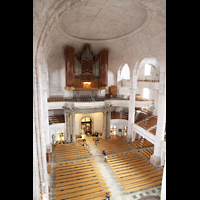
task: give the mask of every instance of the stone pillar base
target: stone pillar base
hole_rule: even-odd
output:
[[[125,141],[128,142],[132,142],[132,136],[128,135],[125,137]]]
[[[160,157],[153,155],[150,157],[150,163],[155,167],[160,167],[161,165],[161,157]]]
[[[75,143],[76,143],[76,136],[75,138],[72,134],[72,141],[70,142]]]
[[[67,138],[66,142],[69,143],[71,142],[70,138]]]

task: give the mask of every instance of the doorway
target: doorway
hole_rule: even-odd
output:
[[[81,120],[81,134],[85,134],[89,135],[92,134],[93,130],[93,121],[91,117],[83,117]]]
[[[58,144],[61,144],[61,142],[64,142],[64,131],[63,130],[59,130],[57,133],[57,138]]]
[[[111,126],[110,131],[110,135],[116,135],[116,126]]]
[[[128,127],[125,126],[124,128],[124,132],[123,137],[127,137],[126,136],[128,132]]]

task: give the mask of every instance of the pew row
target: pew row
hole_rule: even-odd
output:
[[[86,159],[69,161],[58,163],[56,163],[56,200],[66,199],[79,200],[95,199],[97,200],[106,199],[106,193],[108,189],[108,188],[98,167],[94,159],[95,158],[90,158]]]
[[[122,185],[124,189],[127,194],[133,192],[140,190],[145,189],[149,187],[160,185],[162,182],[162,174],[158,171],[149,163],[137,152],[136,151],[132,151],[130,152],[126,152],[107,156],[107,161],[116,176]]]

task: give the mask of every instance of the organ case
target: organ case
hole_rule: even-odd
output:
[[[65,85],[66,85],[65,89],[69,90],[73,89],[75,85],[75,81],[73,77],[75,76],[75,55],[74,57],[75,50],[74,48],[69,46],[65,48]]]
[[[108,89],[107,85],[108,83],[108,52],[110,52],[106,49],[102,49],[99,53],[99,55],[93,56],[93,51],[90,50],[90,46],[89,44],[85,44],[83,49],[80,54],[73,54],[75,53],[75,49],[73,47],[69,46],[65,48],[65,78],[65,89],[68,90],[91,90]]]

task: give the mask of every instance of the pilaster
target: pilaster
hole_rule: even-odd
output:
[[[70,114],[66,112],[65,113],[65,128],[64,133],[66,141],[66,142],[70,142]]]
[[[135,111],[135,99],[136,89],[134,89],[130,88],[130,96],[129,107],[129,111],[128,126],[128,133],[126,137],[126,141],[129,142],[133,141],[132,140],[133,132],[133,127]]]
[[[102,139],[106,139],[106,129],[107,131],[106,126],[106,111],[103,111],[103,130],[102,128],[103,132],[102,135]]]
[[[111,116],[111,112],[110,109],[107,113],[107,138],[110,138],[110,122]]]
[[[165,123],[166,111],[166,95],[162,94],[159,94],[158,101],[158,117],[157,122],[156,137],[154,147],[154,153],[150,158],[150,162],[155,166],[160,166],[161,162],[161,150],[162,140],[164,140]]]
[[[44,123],[43,111],[42,92],[41,71],[41,63],[38,62],[38,60],[35,60],[35,64],[33,68],[33,120],[34,124],[33,122],[34,129],[33,127],[34,132],[33,132],[35,140],[36,145],[35,147],[36,149],[35,154],[37,151],[37,158],[35,161],[37,162],[38,168],[33,167],[35,168],[34,169],[39,171],[37,172],[33,172],[40,178],[35,178],[33,179],[39,181],[39,189],[40,195],[48,195],[48,187],[46,157],[46,147],[44,139],[44,132],[43,121]]]
[[[35,126],[34,113],[33,111],[33,199],[39,199],[40,194],[40,190],[39,183],[40,183],[39,176],[39,169],[38,162],[37,145],[35,130]]]
[[[162,181],[161,196],[161,200],[166,200],[166,158],[165,156],[165,161],[163,173]]]
[[[68,137],[68,141],[71,142],[72,128],[72,113],[69,113],[69,128]]]
[[[76,141],[75,127],[75,112],[73,112],[72,115],[72,143],[75,143]]]
[[[136,132],[134,130],[132,133],[132,142],[136,141],[135,140]]]

